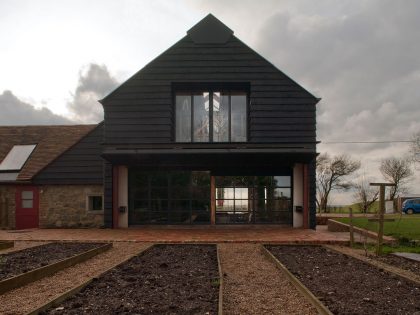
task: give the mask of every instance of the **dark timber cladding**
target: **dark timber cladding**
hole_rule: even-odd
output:
[[[100,156],[102,152],[103,132],[103,123],[101,123],[89,133],[40,172],[34,179],[34,184],[96,184],[103,185],[103,160]]]
[[[168,143],[173,141],[174,108],[173,103],[173,85],[183,83],[237,83],[241,82],[249,84],[249,142],[311,143],[315,149],[315,105],[319,100],[312,95],[239,40],[224,25],[226,41],[213,38],[211,44],[203,44],[198,41],[194,42],[194,36],[199,38],[207,32],[208,24],[223,24],[210,15],[190,30],[188,35],[182,39],[146,66],[102,101],[105,109],[105,144]]]

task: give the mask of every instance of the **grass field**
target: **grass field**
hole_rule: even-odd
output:
[[[386,218],[393,218],[396,220],[393,222],[384,222],[384,234],[390,236],[394,237],[404,242],[404,240],[420,240],[420,215],[410,215],[386,215]],[[367,218],[354,218],[353,221],[355,226],[377,232],[378,228],[378,222],[369,222]],[[344,223],[349,223],[349,218],[341,218],[336,220],[338,220]]]
[[[349,209],[352,208],[354,214],[355,213],[361,213],[361,211],[359,209],[359,205],[356,203],[353,204],[345,206],[335,206],[329,207],[329,213],[349,213]],[[379,206],[379,202],[377,200],[370,208],[368,212],[369,213],[376,213],[378,210]]]

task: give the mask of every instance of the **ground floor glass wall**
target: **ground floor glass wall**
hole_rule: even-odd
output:
[[[222,224],[249,223],[259,223],[292,224],[292,200],[291,195],[292,189],[291,176],[218,176],[215,178],[216,186],[216,223]]]
[[[138,171],[134,169],[129,169],[129,225],[144,224],[196,224],[201,223],[206,224],[210,223],[210,172],[183,171],[151,172]]]
[[[211,173],[204,171],[181,171],[149,172],[133,169],[129,169],[129,225],[150,224],[210,224],[211,212]],[[215,194],[213,202],[215,206],[215,218],[216,224],[253,224],[251,223],[292,224],[292,179],[290,175],[284,176],[215,176]]]

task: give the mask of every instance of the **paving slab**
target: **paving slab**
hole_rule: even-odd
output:
[[[419,262],[420,262],[420,254],[416,253],[399,252],[395,252],[394,255],[402,257]]]

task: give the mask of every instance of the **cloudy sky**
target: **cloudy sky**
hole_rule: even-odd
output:
[[[322,98],[317,108],[319,151],[334,154],[347,153],[362,161],[362,173],[373,180],[381,180],[378,165],[381,159],[389,156],[402,157],[408,153],[408,143],[394,141],[409,140],[414,132],[420,132],[420,1],[368,0],[271,1],[267,0],[181,0],[151,1],[105,0],[37,1],[3,0],[0,5],[0,125],[14,124],[89,123],[101,121],[103,115],[101,106],[97,101],[183,36],[186,31],[206,15],[211,12],[232,29],[238,37],[315,95]],[[351,194],[335,194],[334,203],[351,202]],[[420,193],[420,180],[413,180],[411,191]],[[341,142],[362,142],[386,142],[384,143],[352,144]]]

